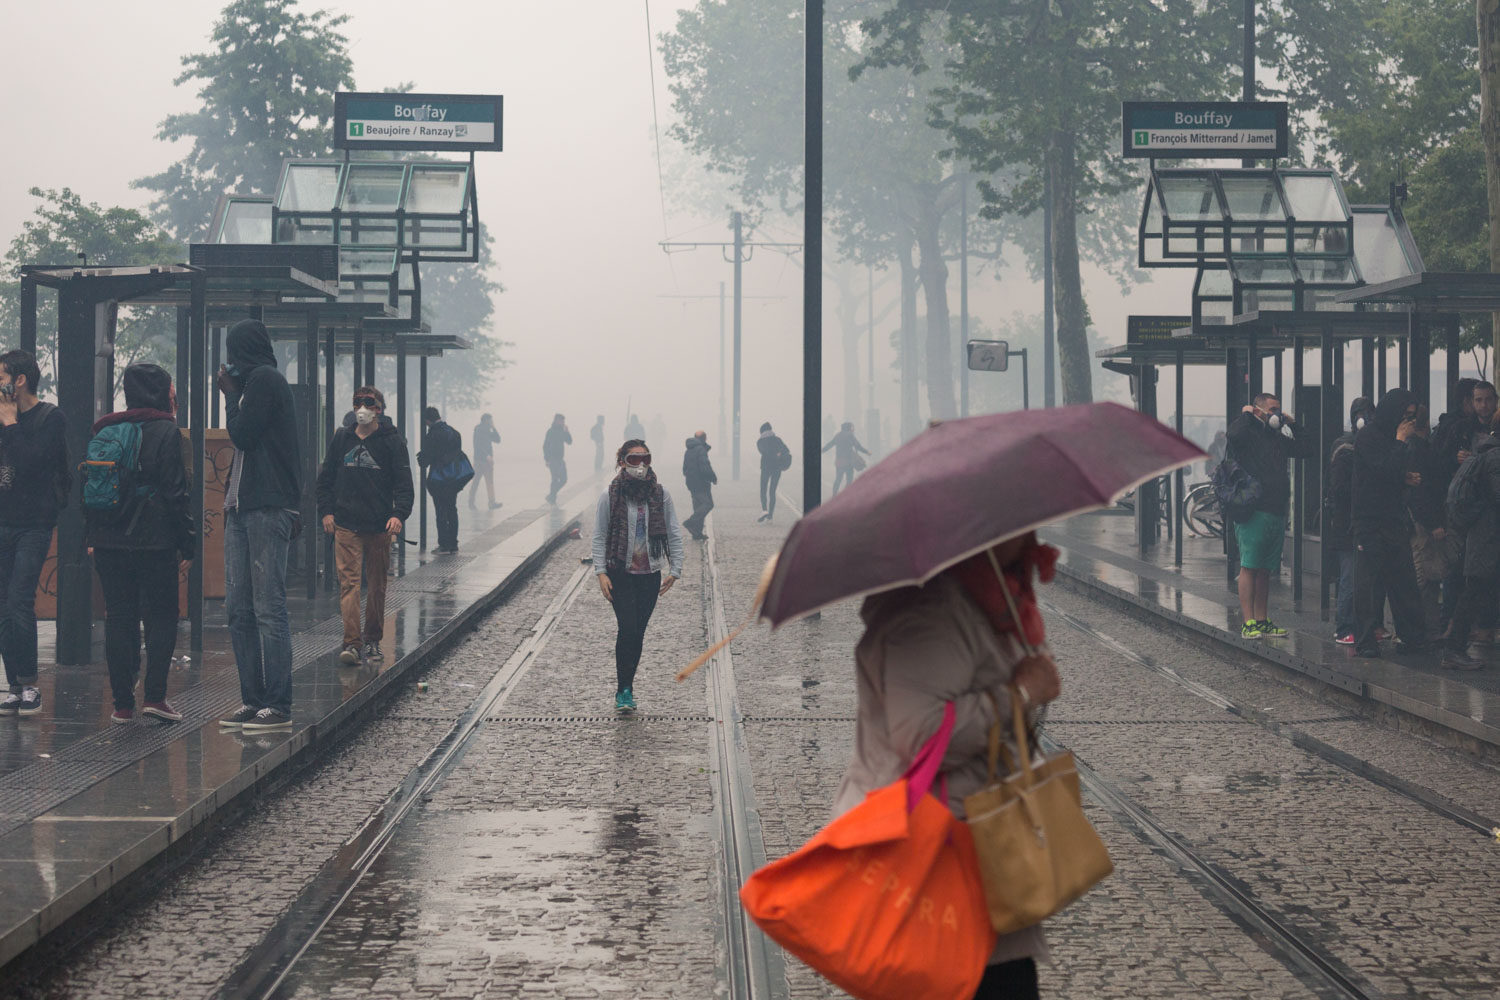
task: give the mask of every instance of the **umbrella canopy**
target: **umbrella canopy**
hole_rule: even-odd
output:
[[[1200,448],[1156,420],[1111,402],[1059,408],[1013,412],[945,422],[918,435],[794,526],[778,556],[761,613],[775,626],[852,597],[923,583],[950,566],[997,543],[1071,515],[1108,506],[1134,486],[1206,456]]]

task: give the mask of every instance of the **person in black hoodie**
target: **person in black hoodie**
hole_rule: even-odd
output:
[[[429,406],[424,412],[425,438],[417,457],[419,466],[429,471],[424,476],[424,483],[433,500],[437,532],[437,553],[456,553],[458,549],[458,520],[456,499],[463,486],[455,482],[435,482],[431,477],[431,470],[444,468],[462,456],[461,434],[443,421],[437,408]]]
[[[383,623],[392,537],[400,535],[413,506],[414,492],[406,442],[391,424],[383,420],[384,399],[379,390],[368,386],[354,390],[355,428],[341,428],[332,438],[317,480],[317,507],[324,532],[334,535],[344,635],[340,661],[350,665],[382,656]],[[363,631],[360,616],[359,595],[362,572],[368,585]]]
[[[1335,642],[1350,646],[1354,641],[1354,599],[1353,578],[1354,546],[1352,530],[1352,485],[1354,454],[1354,440],[1356,433],[1374,418],[1374,403],[1367,397],[1357,397],[1350,407],[1350,430],[1336,439],[1331,452],[1322,539],[1331,561],[1336,561],[1338,581],[1335,616]]]
[[[0,649],[9,689],[0,700],[0,715],[35,715],[43,708],[39,688],[35,594],[60,510],[71,486],[64,414],[54,405],[38,400],[36,390],[41,374],[33,355],[16,349],[0,356]]]
[[[711,447],[706,441],[706,432],[698,431],[694,436],[686,440],[683,464],[683,475],[693,503],[693,514],[683,522],[683,526],[695,540],[705,540],[704,521],[713,508],[712,487],[718,481],[708,456]]]
[[[1445,461],[1434,446],[1425,408],[1420,408],[1413,436],[1407,442],[1410,470],[1419,473],[1419,484],[1407,487],[1407,506],[1411,521],[1411,542],[1414,565],[1427,634],[1436,636],[1442,632],[1441,595],[1443,584],[1455,565],[1462,560],[1462,543],[1448,531],[1445,504],[1450,477],[1445,474]]]
[[[177,636],[180,564],[193,559],[196,533],[191,515],[183,440],[176,423],[171,376],[157,364],[141,363],[126,367],[122,378],[127,409],[101,417],[91,428],[95,435],[108,426],[125,423],[139,424],[140,438],[137,466],[133,478],[136,493],[115,512],[86,511],[88,538],[105,603],[105,652],[114,704],[113,723],[131,723],[135,714],[134,688],[141,669],[141,637],[144,624],[146,657],[143,714],[175,722],[183,717],[166,699],[169,672]]]
[[[555,505],[560,490],[566,485],[568,477],[565,459],[565,446],[573,444],[573,440],[562,413],[557,413],[545,434],[543,445],[543,457],[551,476],[550,490],[546,500],[549,505]]]
[[[783,471],[789,468],[791,463],[791,454],[783,440],[775,434],[770,423],[766,422],[761,425],[757,446],[760,456],[760,502],[764,512],[757,522],[771,521],[774,517],[779,480]]]
[[[301,503],[300,453],[293,395],[277,364],[270,337],[260,320],[242,320],[229,330],[226,341],[228,363],[218,371],[218,386],[225,398],[226,425],[235,450],[226,486],[224,525],[226,611],[241,686],[242,707],[220,720],[223,728],[259,731],[291,728],[292,695],[292,644],[286,605],[287,558]]]
[[[1280,400],[1271,393],[1261,393],[1249,404],[1227,429],[1228,456],[1261,485],[1261,496],[1235,520],[1234,529],[1241,567],[1237,584],[1243,619],[1241,638],[1285,637],[1286,631],[1267,617],[1270,575],[1279,571],[1284,541],[1290,494],[1289,459],[1307,457],[1306,444],[1297,438],[1297,424],[1281,410]]]
[[[1383,596],[1389,601],[1398,638],[1398,652],[1421,651],[1429,646],[1410,544],[1410,522],[1406,504],[1406,487],[1421,486],[1421,473],[1410,468],[1412,453],[1406,443],[1415,435],[1419,409],[1415,396],[1404,388],[1389,390],[1377,406],[1373,421],[1356,433],[1354,449],[1352,526],[1355,548],[1354,575],[1356,631],[1355,652],[1364,657],[1379,656],[1376,633],[1383,616]]]

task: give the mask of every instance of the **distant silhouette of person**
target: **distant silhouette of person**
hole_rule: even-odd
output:
[[[861,454],[867,455],[871,453],[860,443],[855,435],[852,422],[844,422],[840,430],[823,449],[824,453],[835,449],[835,463],[836,473],[832,494],[836,496],[843,484],[852,483],[855,473],[865,467]]]
[[[638,417],[633,413],[629,415],[625,431],[625,438],[628,440],[645,440],[646,434],[645,428],[640,422]]]
[[[596,451],[595,464],[596,473],[601,471],[604,463],[605,449],[604,443],[605,439],[604,423],[606,418],[600,414],[590,431],[590,438],[594,442]]]
[[[564,414],[558,413],[546,433],[543,446],[543,456],[551,474],[551,484],[547,500],[548,504],[555,505],[559,491],[565,486],[568,477],[565,461],[565,446],[573,444],[573,439],[566,425]]]

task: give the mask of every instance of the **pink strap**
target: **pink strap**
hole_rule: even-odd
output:
[[[908,783],[908,812],[913,811],[922,798],[928,793],[941,768],[955,723],[956,713],[952,701],[945,704],[943,721],[936,733],[922,746],[903,775]]]

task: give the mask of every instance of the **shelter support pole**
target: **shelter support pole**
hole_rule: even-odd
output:
[[[418,424],[420,428],[419,449],[424,449],[427,433],[425,414],[428,404],[428,357],[424,354],[419,357],[419,383]],[[417,491],[419,508],[419,551],[427,552],[427,492],[425,488],[425,471],[418,468],[419,483]]]
[[[209,327],[210,345],[209,367],[212,373],[207,377],[215,379],[220,366],[225,363],[222,348],[221,328],[217,326]],[[220,395],[210,386],[205,390],[209,396],[210,414],[208,426],[220,427],[220,408],[221,404]]]
[[[1373,338],[1366,337],[1361,339],[1361,395],[1377,403],[1375,375],[1375,347]]]
[[[1302,459],[1293,459],[1295,489],[1293,495],[1292,527],[1293,531],[1292,556],[1293,594],[1294,602],[1300,602],[1303,594],[1303,556],[1304,518],[1306,487],[1306,462]],[[1304,354],[1302,338],[1293,336],[1293,399],[1298,396],[1304,384]],[[1278,352],[1276,368],[1280,369],[1280,356]],[[1328,391],[1325,383],[1323,392]]]
[[[298,345],[298,383],[304,388],[303,397],[308,411],[303,416],[306,453],[305,466],[307,470],[304,494],[303,537],[303,568],[308,599],[315,597],[317,580],[317,540],[322,532],[317,514],[316,497],[316,481],[321,453],[319,446],[319,410],[317,396],[316,362],[318,351],[319,310],[311,308],[307,314],[303,340]]]
[[[109,310],[108,303],[96,303],[79,289],[65,284],[58,292],[57,363],[56,379],[58,406],[66,419],[66,447],[68,456],[83,457],[94,418],[95,357],[100,336],[100,317]],[[58,664],[86,664],[91,660],[92,632],[92,590],[91,567],[87,551],[83,514],[79,502],[75,499],[59,512],[56,533],[57,562],[56,605],[56,657]]]
[[[353,332],[352,366],[351,373],[352,380],[350,388],[351,396],[354,389],[366,384],[363,368],[364,354],[364,340],[362,327],[356,326]],[[334,402],[331,398],[328,405],[333,406]]]
[[[1320,567],[1320,620],[1328,621],[1330,606],[1330,586],[1337,581],[1338,570],[1337,559],[1331,546],[1331,540],[1320,517],[1319,533],[1321,554]],[[1316,461],[1320,462],[1323,475],[1327,475],[1328,462],[1335,430],[1342,430],[1342,416],[1336,429],[1328,417],[1332,415],[1325,403],[1319,424],[1319,437]],[[1335,345],[1330,326],[1324,325],[1321,338],[1321,379],[1325,394],[1335,379]],[[1342,369],[1342,351],[1341,346],[1338,369]]]
[[[1458,320],[1454,318],[1447,321],[1444,326],[1446,365],[1445,394],[1445,410],[1451,413],[1455,406],[1454,392],[1456,384],[1460,376],[1461,353],[1460,348],[1460,332]]]
[[[1174,475],[1176,488],[1172,514],[1175,525],[1174,560],[1175,566],[1180,569],[1183,563],[1183,522],[1182,517],[1185,495],[1185,469],[1179,466]],[[1178,349],[1175,362],[1175,427],[1180,436],[1184,431],[1184,353]]]
[[[1246,360],[1248,367],[1247,402],[1253,403],[1256,396],[1264,391],[1263,380],[1263,360],[1260,355],[1258,336],[1253,330],[1248,336],[1248,349],[1246,353]]]
[[[742,219],[741,212],[732,212],[731,221],[733,236],[733,279],[732,294],[733,298],[732,359],[732,437],[731,444],[732,466],[732,479],[738,482],[740,474],[741,434],[741,384],[743,291],[742,286],[743,244]]]
[[[176,312],[175,386],[179,395],[176,413],[177,423],[180,428],[188,428],[188,400],[185,395],[191,393],[192,385],[189,374],[191,315],[191,308],[177,307]]]
[[[1283,376],[1283,365],[1284,351],[1278,350],[1274,357],[1274,364],[1273,368],[1274,376],[1274,394],[1278,400],[1284,400],[1283,391],[1284,387]],[[1294,394],[1300,386],[1298,382],[1294,387]],[[1294,359],[1294,367],[1297,362]]]
[[[1411,330],[1409,325],[1408,337],[1402,342],[1397,345],[1398,373],[1398,385],[1404,389],[1413,390],[1412,350],[1414,346],[1411,337]]]
[[[325,440],[332,442],[336,418],[335,413],[336,371],[337,350],[336,331],[332,326],[325,330],[325,392],[322,410]],[[332,593],[336,583],[334,538],[330,535],[320,535],[323,539],[323,572],[325,593]]]
[[[1241,408],[1245,403],[1244,396],[1243,377],[1239,366],[1239,352],[1232,348],[1225,348],[1226,407],[1226,429],[1239,415]],[[1235,589],[1238,572],[1238,557],[1237,540],[1231,524],[1226,520],[1224,538],[1224,550],[1226,554],[1226,565],[1227,583],[1231,590]]]
[[[1136,487],[1136,517],[1138,550],[1143,559],[1152,544],[1156,541],[1159,523],[1157,479],[1149,479]],[[1151,364],[1139,364],[1136,369],[1137,391],[1137,408],[1143,415],[1157,419],[1156,392],[1156,367]]]
[[[178,391],[187,390],[192,459],[191,482],[189,490],[191,515],[199,530],[195,545],[194,558],[189,568],[188,593],[191,637],[190,646],[195,653],[203,649],[204,601],[203,553],[207,528],[204,507],[206,468],[206,394],[215,392],[209,387],[206,360],[208,330],[206,310],[207,276],[201,272],[193,275],[190,287],[188,346],[188,377]],[[222,531],[217,544],[223,545]]]
[[[408,417],[409,411],[407,392],[407,371],[406,340],[398,335],[396,340],[395,355],[396,372],[395,385],[395,422],[398,431],[406,441],[410,440]],[[397,576],[405,576],[405,540],[406,532],[404,528],[397,546]]]
[[[365,356],[364,371],[365,379],[363,384],[374,386],[376,381],[376,345],[372,343],[365,345]]]
[[[969,334],[968,246],[967,191],[969,184],[969,178],[966,172],[962,177],[960,217],[960,335],[959,357],[960,381],[960,417],[970,416],[970,376],[967,361]]]
[[[22,276],[20,284],[20,349],[36,356],[36,331],[37,287],[34,279],[27,276]]]
[[[1419,402],[1431,412],[1430,331],[1424,316],[1414,311],[1409,316],[1409,328],[1408,345],[1410,377],[1409,386],[1414,392]]]
[[[1379,397],[1383,398],[1387,390],[1388,372],[1387,341],[1382,337],[1378,343],[1377,380],[1377,392]]]

